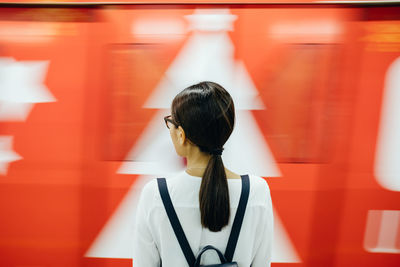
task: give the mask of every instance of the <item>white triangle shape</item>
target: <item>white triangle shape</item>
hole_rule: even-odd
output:
[[[161,132],[164,125],[161,118],[167,114],[174,96],[187,86],[205,80],[215,81],[228,89],[234,100],[237,113],[237,126],[225,147],[223,158],[225,164],[234,171],[243,174],[252,169],[252,174],[261,176],[276,177],[281,175],[267,144],[250,110],[264,108],[263,104],[251,79],[243,63],[235,61],[233,57],[233,45],[226,32],[218,30],[211,32],[196,32],[190,38],[170,66],[162,79],[144,106],[150,108],[163,109],[155,115],[146,130],[130,152],[118,172],[130,174],[167,174],[182,167],[182,162],[179,158],[170,156],[175,154],[167,133]],[[132,249],[132,229],[134,222],[134,213],[140,190],[143,185],[154,176],[140,176],[139,180],[132,187],[88,251],[85,255],[91,257],[130,258]],[[275,224],[273,258],[273,262],[299,262],[300,259],[281,222],[278,213],[275,211]],[[215,16],[211,16],[213,20],[219,20]]]

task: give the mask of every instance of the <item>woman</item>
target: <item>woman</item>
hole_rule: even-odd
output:
[[[225,251],[232,224],[238,205],[242,187],[241,176],[225,168],[221,157],[223,146],[231,134],[234,127],[235,117],[234,103],[228,92],[219,84],[211,82],[201,82],[185,89],[174,98],[171,108],[171,115],[164,118],[177,154],[185,158],[187,163],[186,170],[167,178],[168,189],[174,207],[191,249],[195,255],[206,245],[212,245],[221,251]],[[133,267],[158,267],[162,261],[162,267],[187,267],[188,265],[169,221],[158,190],[156,180],[152,180],[144,187],[139,200],[134,231],[134,242]],[[272,249],[273,217],[269,188],[265,180],[258,176],[250,175],[250,191],[245,213],[233,259],[241,267],[261,267],[270,266]],[[214,252],[206,252],[201,259],[203,264],[219,263],[219,259]]]

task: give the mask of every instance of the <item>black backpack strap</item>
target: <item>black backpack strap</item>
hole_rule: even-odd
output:
[[[225,253],[225,257],[228,262],[232,262],[233,256],[237,243],[240,231],[244,216],[248,200],[249,195],[250,185],[249,176],[247,175],[241,175],[242,185],[241,195],[236,213],[232,227],[232,228],[228,241],[227,247]]]
[[[191,249],[178,218],[172,203],[168,190],[165,178],[157,178],[158,188],[166,211],[170,222],[173,228],[175,234],[177,238],[183,253],[189,265],[190,266],[194,266],[195,261],[195,257]]]

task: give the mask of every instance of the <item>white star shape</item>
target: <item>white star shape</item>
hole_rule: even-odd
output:
[[[0,136],[0,174],[5,175],[7,174],[8,166],[10,162],[16,161],[21,159],[23,158],[12,150],[12,145],[13,137],[11,136]]]
[[[0,58],[0,121],[25,121],[35,103],[54,102],[56,100],[46,87],[43,82],[46,75],[49,62],[47,61],[17,61],[12,58]]]

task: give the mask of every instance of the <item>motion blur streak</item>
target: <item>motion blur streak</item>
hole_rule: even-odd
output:
[[[134,4],[124,1],[110,5],[89,0],[55,4],[0,4],[0,229],[0,266],[85,266],[108,267],[131,266],[132,234],[137,199],[144,184],[155,177],[167,176],[185,168],[186,161],[176,155],[163,119],[170,111],[171,100],[179,91],[192,84],[205,80],[217,81],[230,92],[235,102],[237,120],[232,135],[224,148],[223,160],[226,167],[240,174],[250,173],[264,177],[271,188],[275,218],[273,266],[319,267],[376,266],[394,267],[400,264],[400,137],[400,4],[317,4],[312,1],[282,1],[278,4],[251,4],[242,2],[219,4],[212,0],[206,5],[190,1],[173,0],[168,4]]]

